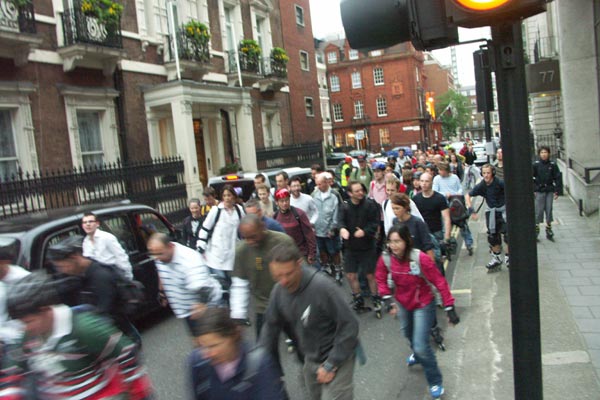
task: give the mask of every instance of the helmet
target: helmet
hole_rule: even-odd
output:
[[[41,308],[61,303],[62,302],[60,294],[59,287],[63,288],[74,284],[78,278],[71,277],[55,280],[44,272],[39,271],[30,274],[8,286],[6,302],[7,310],[12,319],[18,319],[30,314],[38,312]]]
[[[372,165],[372,169],[375,170],[385,170],[386,168],[386,164],[381,162],[376,162]]]
[[[280,189],[278,189],[275,193],[275,199],[278,200],[288,198],[290,197],[290,193],[288,189],[284,188]]]
[[[350,156],[346,156],[345,158],[345,162],[347,163],[352,162],[352,157]]]
[[[46,258],[50,261],[63,260],[74,254],[82,254],[82,249],[83,237],[79,235],[75,235],[67,238],[57,243],[50,246],[47,251]]]

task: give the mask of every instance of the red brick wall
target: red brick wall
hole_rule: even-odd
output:
[[[322,123],[314,44],[310,14],[309,0],[280,0],[281,21],[284,47],[290,58],[288,65],[288,76],[290,93],[289,97],[291,120],[291,124],[293,132],[291,138],[285,138],[284,144],[312,142],[322,140]],[[305,27],[297,25],[296,20],[295,7],[296,3],[304,9]],[[309,71],[305,71],[300,68],[300,50],[306,51],[309,56]],[[313,101],[314,117],[306,117],[305,104],[305,97],[312,97]]]

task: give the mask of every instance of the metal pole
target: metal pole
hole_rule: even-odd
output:
[[[510,280],[514,381],[515,400],[543,400],[538,270],[535,228],[532,171],[530,140],[531,134],[528,121],[528,106],[525,79],[521,23],[517,22],[492,26],[492,35],[496,72],[504,164],[505,187],[508,231],[510,250]]]
[[[176,69],[177,79],[181,81],[181,75],[179,59],[178,46],[178,40],[176,33],[176,29],[174,21],[174,9],[176,5],[174,1],[169,1],[167,9],[169,21],[170,28],[170,32],[172,39],[172,44],[175,57]]]

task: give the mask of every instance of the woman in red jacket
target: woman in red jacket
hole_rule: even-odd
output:
[[[436,304],[429,283],[433,284],[441,295],[449,321],[453,325],[459,323],[459,318],[454,309],[454,301],[447,282],[428,255],[413,248],[412,240],[409,229],[404,225],[391,227],[387,237],[390,256],[389,267],[396,290],[394,296],[397,302],[391,302],[390,314],[399,316],[402,331],[409,342],[414,353],[407,358],[408,367],[419,363],[423,366],[431,395],[435,400],[443,394],[442,376],[429,341],[429,334],[435,320]],[[375,275],[380,295],[385,299],[391,300],[392,291],[388,285],[388,267],[382,255],[378,261]]]

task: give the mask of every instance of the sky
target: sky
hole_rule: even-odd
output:
[[[313,35],[317,38],[325,38],[329,36],[341,37],[345,37],[339,9],[340,0],[310,0]],[[458,81],[463,86],[467,86],[474,85],[474,78],[472,57],[472,53],[478,49],[481,43],[476,43],[457,46],[458,72]],[[467,29],[459,28],[459,34],[460,40],[464,41],[490,37],[489,28],[483,28]],[[450,65],[451,61],[449,48],[433,51],[434,56],[439,60],[442,65]],[[459,61],[464,59],[464,63]]]

